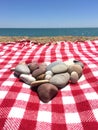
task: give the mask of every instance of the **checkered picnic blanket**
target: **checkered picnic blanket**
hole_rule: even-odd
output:
[[[9,43],[1,43],[0,46],[0,130],[98,130],[98,40],[94,41],[76,42],[59,42],[56,44],[48,43],[50,44],[35,44],[29,41],[24,41]],[[30,88],[30,86],[22,82],[20,82],[18,78],[14,76],[13,71],[10,70],[11,68],[16,66],[19,62],[24,61],[29,64],[32,61],[37,61],[40,63],[44,62],[49,63],[58,60],[66,61],[73,58],[82,61],[84,64],[83,76],[79,79],[78,83],[74,84],[69,84],[58,92],[57,96],[50,101],[51,102],[45,103],[41,102],[38,97],[36,92],[32,91]]]

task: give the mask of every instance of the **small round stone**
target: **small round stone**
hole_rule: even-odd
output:
[[[45,75],[49,75],[53,76],[53,75],[52,71],[46,71]]]
[[[71,74],[70,78],[71,82],[72,83],[76,83],[78,81],[79,77],[77,72],[73,71]]]
[[[48,102],[56,96],[58,92],[58,88],[56,86],[49,83],[45,83],[45,84],[40,85],[37,90],[38,94],[38,95],[42,102],[43,101],[45,103],[47,103]]]
[[[45,79],[50,80],[52,76],[48,74],[45,76]]]

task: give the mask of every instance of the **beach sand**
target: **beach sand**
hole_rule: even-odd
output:
[[[35,37],[21,36],[10,36],[12,37],[8,36],[0,36],[0,42],[12,42],[25,40],[29,40],[36,43],[43,43],[54,42],[54,43],[58,41],[72,41],[73,42],[78,41],[83,42],[81,41],[92,40],[98,40],[98,36],[93,37],[95,36],[91,37],[81,36],[62,36],[48,37]]]

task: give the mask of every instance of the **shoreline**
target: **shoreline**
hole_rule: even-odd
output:
[[[81,42],[89,40],[98,40],[98,36],[52,36],[54,37],[50,36],[52,37],[47,36],[43,37],[36,37],[22,36],[0,36],[0,43],[5,42],[12,42],[25,40],[29,40],[35,43],[46,43],[51,42],[66,41],[70,41],[74,42],[79,41]]]

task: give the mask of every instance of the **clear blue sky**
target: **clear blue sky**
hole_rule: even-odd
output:
[[[14,27],[19,28],[17,27],[28,28],[41,28],[46,27],[44,28],[53,27],[98,27],[98,0],[0,0],[0,28],[7,27]]]

